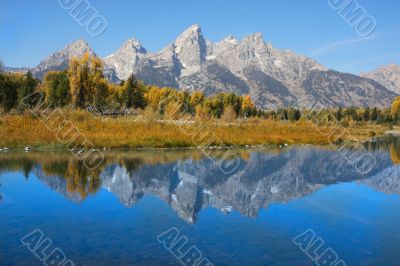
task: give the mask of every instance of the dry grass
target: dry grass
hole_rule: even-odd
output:
[[[269,144],[280,144],[284,143],[295,144],[301,143],[308,144],[327,144],[338,139],[340,134],[338,129],[331,137],[328,133],[332,128],[324,127],[319,129],[307,122],[301,121],[293,123],[258,119],[254,119],[244,122],[227,123],[220,121],[211,121],[206,124],[196,123],[188,123],[181,126],[176,123],[168,123],[164,121],[136,121],[131,117],[120,117],[116,118],[106,117],[97,117],[82,111],[68,112],[63,111],[64,118],[71,123],[68,127],[61,129],[61,133],[73,128],[79,129],[79,133],[93,143],[95,147],[122,148],[139,148],[144,147],[155,148],[186,147],[216,145],[246,145]],[[44,123],[44,117],[37,118],[32,115],[26,114],[24,115],[5,115],[0,117],[0,147],[25,147],[23,146],[54,148],[63,148],[67,147],[66,141],[60,141],[54,129],[61,125],[54,116]],[[370,125],[363,125],[346,128],[356,140],[367,139],[373,131],[378,135],[386,130],[384,126]]]

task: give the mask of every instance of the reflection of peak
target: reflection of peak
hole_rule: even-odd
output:
[[[392,167],[387,154],[378,153],[374,154],[378,163],[368,176],[363,176],[337,152],[314,148],[292,148],[281,153],[257,152],[252,152],[242,161],[237,171],[230,175],[223,175],[220,171],[218,165],[207,159],[185,159],[168,163],[146,164],[142,159],[132,158],[116,162],[111,161],[102,171],[99,177],[101,186],[115,195],[124,206],[132,207],[146,195],[154,195],[169,204],[178,216],[189,223],[195,223],[199,213],[203,208],[212,207],[217,209],[226,214],[232,211],[237,211],[243,215],[250,217],[256,217],[260,211],[275,203],[284,203],[307,196],[326,186],[340,182],[359,180],[379,191],[390,193],[400,193],[400,167]],[[36,175],[51,188],[66,196],[67,198],[78,202],[84,199],[73,190],[69,190],[66,178],[47,178],[43,172]],[[81,180],[82,184],[88,184],[89,181]],[[59,169],[59,165],[55,165],[55,169]],[[77,172],[78,176],[84,176]]]
[[[74,202],[79,203],[84,201],[84,198],[76,191],[69,191],[68,188],[65,178],[62,177],[45,175],[40,169],[36,169],[35,174],[39,180],[43,182],[45,184],[51,189],[62,195],[67,199]]]
[[[382,192],[388,194],[395,194],[400,195],[400,166],[393,166],[385,169],[381,172],[368,179],[361,181],[361,183],[365,184],[377,191]]]
[[[123,204],[128,207],[132,206],[138,202],[143,195],[143,193],[131,179],[131,177],[124,167],[116,167],[111,171],[105,171],[102,176],[103,182],[103,187],[117,195]]]
[[[171,197],[172,200],[171,203],[172,208],[177,212],[180,217],[190,223],[194,223],[196,220],[198,212],[201,210],[202,204],[202,195],[198,184],[196,179],[192,180],[181,180],[175,190],[173,195]]]
[[[121,170],[105,175],[106,179],[113,180],[118,177],[126,182],[116,183],[123,188],[114,187],[110,189],[121,199],[139,198],[128,193],[152,194],[157,195],[170,204],[172,209],[183,219],[190,223],[195,222],[199,211],[207,206],[211,206],[225,213],[229,213],[233,209],[248,217],[256,217],[262,208],[266,208],[273,203],[285,203],[291,200],[306,196],[327,185],[341,181],[349,181],[353,178],[362,178],[338,153],[320,150],[304,149],[294,149],[278,155],[266,153],[252,153],[247,161],[243,161],[241,169],[226,178],[222,177],[218,167],[208,160],[202,160],[196,161],[190,160],[178,162],[167,166],[161,166],[157,169],[141,168],[136,171],[133,179],[126,177],[126,171]],[[144,182],[147,176],[157,172],[166,174],[150,182]],[[110,184],[105,180],[102,184]],[[127,195],[122,195],[118,193],[127,193]],[[126,187],[135,188],[127,190]],[[332,168],[337,170],[332,173]],[[109,189],[111,185],[106,185]]]

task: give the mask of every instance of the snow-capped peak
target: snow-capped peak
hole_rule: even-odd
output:
[[[138,51],[142,51],[144,52],[145,50],[140,41],[134,38],[132,38],[128,40],[123,44],[123,48],[127,48],[126,49],[130,48],[134,48]]]
[[[236,39],[231,35],[227,36],[223,41],[228,42],[235,45],[238,44],[238,40]]]

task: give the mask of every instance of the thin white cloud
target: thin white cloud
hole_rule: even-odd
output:
[[[330,53],[345,47],[353,44],[366,42],[376,38],[376,35],[370,35],[370,36],[363,38],[361,37],[343,40],[332,43],[319,47],[311,49],[309,52],[312,56],[316,56],[318,55]]]

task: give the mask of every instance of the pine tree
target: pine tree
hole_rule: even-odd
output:
[[[133,94],[133,107],[136,108],[144,109],[146,106],[146,102],[145,100],[142,86],[136,81],[136,86],[134,87]]]
[[[51,71],[46,74],[44,78],[44,89],[46,93],[46,102],[56,107],[62,107],[68,104],[70,100],[69,90],[69,83],[68,76],[66,71],[60,72]]]
[[[277,112],[277,118],[280,120],[288,120],[288,113],[286,109],[278,109]]]
[[[352,117],[351,118],[354,122],[359,121],[359,117],[358,116],[356,107],[352,106],[353,107],[349,107],[347,111],[348,116]]]
[[[378,119],[378,109],[375,107],[374,107],[371,113],[370,117],[370,121],[372,121],[376,122]]]
[[[96,85],[94,97],[94,106],[98,109],[104,109],[107,104],[108,90],[108,86],[106,81],[104,80],[102,80],[97,84]]]
[[[17,90],[20,85],[20,83],[19,79],[11,79],[10,75],[8,74],[0,73],[0,104],[4,111],[7,112],[16,107],[17,103]]]
[[[125,108],[139,108],[143,109],[146,107],[146,103],[142,87],[136,79],[136,77],[132,74],[124,84],[124,88],[123,90],[122,97],[124,104]]]
[[[18,89],[18,105],[20,109],[25,109],[26,107],[30,107],[35,105],[37,100],[38,95],[34,95],[34,93],[38,84],[38,81],[33,77],[31,72],[29,70],[24,77],[21,84]]]
[[[370,111],[369,107],[367,107],[364,112],[363,116],[363,120],[365,121],[369,121],[370,119]]]
[[[62,71],[64,72],[61,72],[58,78],[59,78],[59,81],[56,95],[58,100],[58,104],[61,106],[65,106],[69,104],[70,102],[70,94],[69,81],[67,71]]]
[[[340,122],[342,120],[343,116],[343,109],[344,108],[340,107],[339,108],[337,111],[335,115],[336,120]]]
[[[133,89],[135,85],[134,82],[136,81],[132,75],[124,84],[123,92],[122,95],[123,103],[124,107],[128,108],[132,108],[133,106]]]
[[[5,75],[4,76],[1,72],[0,74],[0,103],[2,107],[3,105],[3,101],[5,97],[6,80]],[[1,60],[0,62],[1,64]]]

